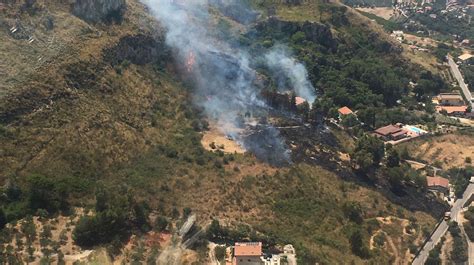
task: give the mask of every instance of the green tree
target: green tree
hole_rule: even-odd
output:
[[[403,183],[405,179],[405,175],[403,169],[399,167],[394,167],[392,168],[388,168],[386,172],[387,172],[388,180],[392,190],[396,193],[400,193],[402,192],[404,187]]]
[[[349,114],[351,115],[346,115],[342,117],[342,119],[341,123],[344,127],[349,128],[353,127],[359,124],[359,122],[356,117],[355,115]]]
[[[379,165],[383,157],[384,157],[385,151],[384,143],[380,140],[373,136],[365,135],[356,140],[356,145],[352,154],[351,155],[351,159],[359,166],[362,171],[367,172],[371,167],[375,167]]]
[[[392,167],[390,168],[397,167],[400,165],[400,156],[397,150],[393,148],[390,148],[387,152],[387,167]]]
[[[365,245],[363,235],[361,230],[360,229],[356,229],[352,234],[350,238],[350,241],[352,252],[356,255],[364,259],[365,259],[369,258],[370,254],[368,247]]]
[[[0,230],[1,230],[5,227],[7,223],[7,219],[3,208],[0,208]]]
[[[363,220],[362,213],[362,208],[360,204],[355,202],[351,202],[344,204],[343,210],[346,217],[350,220],[358,224],[362,224]]]
[[[47,210],[51,214],[56,212],[59,210],[67,211],[69,208],[69,204],[67,200],[69,195],[69,190],[67,186],[60,182],[52,178],[44,176],[38,175],[33,175],[28,178],[29,187],[28,200],[29,208],[35,212],[39,209],[43,209]]]
[[[166,220],[168,219],[162,216],[161,216],[156,219],[156,229],[161,232],[161,231],[165,231],[167,228],[169,224],[168,220]]]

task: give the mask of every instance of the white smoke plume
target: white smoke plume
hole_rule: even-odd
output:
[[[208,12],[209,2],[205,0],[142,0],[149,8],[151,12],[166,30],[166,43],[173,49],[177,62],[184,66],[194,83],[194,97],[195,103],[203,107],[208,117],[217,119],[220,124],[230,124],[230,126],[222,126],[221,130],[226,134],[231,135],[249,151],[253,151],[258,156],[265,156],[265,150],[272,149],[272,153],[267,156],[272,157],[279,152],[289,163],[289,157],[286,145],[276,129],[264,130],[269,132],[266,140],[259,137],[241,139],[235,130],[238,116],[249,111],[268,108],[259,97],[261,88],[255,70],[251,68],[252,60],[256,59],[249,56],[245,50],[231,45],[224,39],[217,39],[216,34],[209,29],[212,22],[212,16]],[[311,104],[314,100],[314,89],[307,79],[307,73],[303,66],[292,59],[285,53],[274,50],[267,55],[268,66],[275,71],[283,71],[295,89],[298,96],[305,98]],[[249,21],[255,17],[255,11],[249,9],[245,20]],[[240,9],[248,8],[236,0],[230,0]],[[232,9],[226,9],[228,13],[233,13]],[[216,0],[211,0],[215,2],[223,3]]]
[[[307,71],[304,65],[296,61],[296,59],[290,56],[288,50],[281,46],[273,48],[270,52],[265,55],[266,61],[269,68],[274,72],[274,76],[277,81],[278,87],[280,91],[287,91],[291,89],[294,89],[296,95],[303,98],[311,105],[316,98],[315,89],[309,80]]]

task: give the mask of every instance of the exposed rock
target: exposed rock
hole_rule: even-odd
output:
[[[76,0],[72,5],[72,13],[76,16],[90,23],[97,23],[101,22],[108,23],[112,23],[114,22],[119,23],[123,20],[123,16],[126,9],[126,4],[125,0]]]

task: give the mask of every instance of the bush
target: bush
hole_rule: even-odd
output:
[[[451,234],[453,237],[453,248],[450,254],[451,258],[452,261],[456,264],[462,264],[467,261],[468,257],[467,252],[467,245],[465,241],[465,239],[461,230],[457,222],[451,222],[449,223],[449,227],[448,229]]]
[[[223,261],[225,259],[226,251],[226,247],[224,246],[216,246],[215,250],[215,254],[218,261]]]
[[[54,178],[38,175],[33,175],[28,178],[29,187],[28,198],[28,205],[31,210],[35,212],[39,209],[43,209],[47,210],[49,214],[56,213],[58,210],[67,211],[69,210],[69,204],[67,200],[69,193],[69,188],[66,184],[62,182],[58,182],[57,179],[52,179]]]
[[[357,223],[358,224],[362,224],[363,220],[362,213],[362,208],[359,203],[351,202],[350,203],[346,203],[343,208],[344,213],[347,218],[353,222]]]
[[[157,230],[157,231],[161,232],[166,230],[169,224],[169,222],[165,217],[161,216],[156,219],[156,221],[155,226]]]
[[[356,255],[364,259],[366,259],[370,257],[370,253],[368,247],[365,245],[363,235],[360,229],[356,229],[352,234],[350,238],[350,241],[352,252]]]

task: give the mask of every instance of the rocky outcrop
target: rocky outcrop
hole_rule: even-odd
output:
[[[106,23],[119,23],[122,21],[124,13],[126,9],[126,0],[76,0],[72,5],[72,13],[76,16],[90,23],[97,23],[101,22]]]

